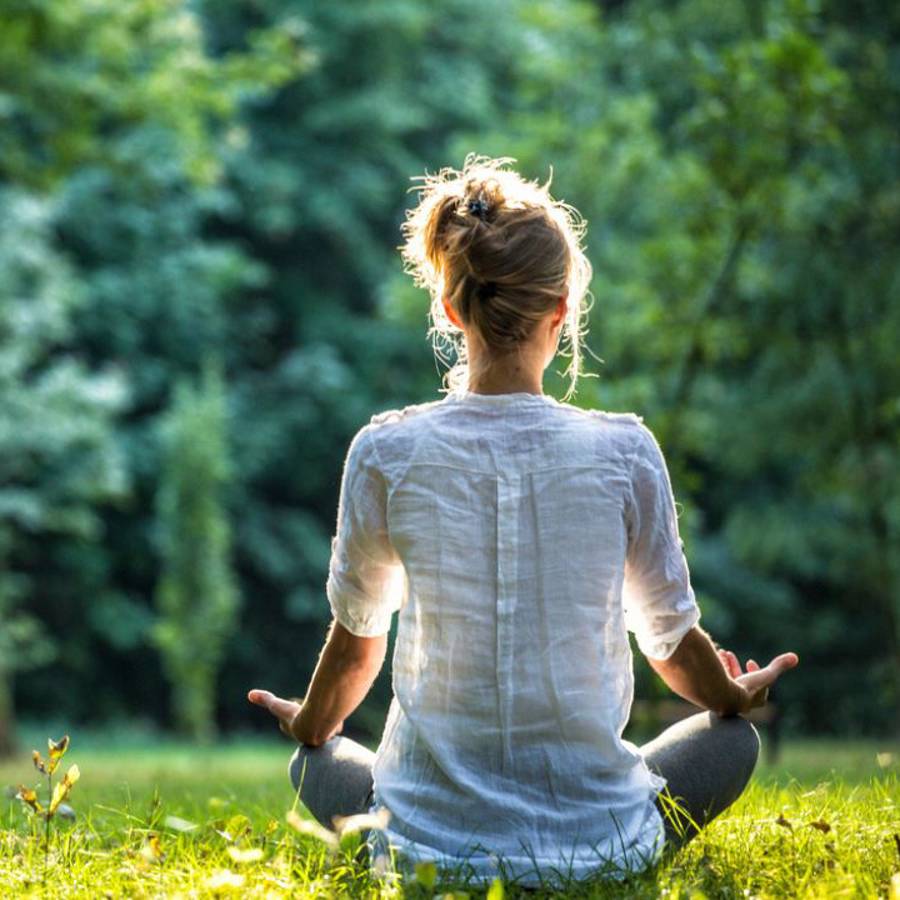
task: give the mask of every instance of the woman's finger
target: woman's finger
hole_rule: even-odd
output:
[[[251,702],[264,707],[275,716],[280,719],[291,720],[299,710],[299,703],[281,698],[268,691],[255,689],[248,692],[248,698]]]
[[[737,663],[736,658],[732,652],[720,648],[718,652],[724,667],[730,676],[734,678],[741,673],[739,663]]]
[[[276,696],[267,690],[254,689],[248,692],[248,700],[255,704],[268,708],[270,701]]]
[[[796,653],[788,652],[776,657],[764,668],[748,672],[736,679],[746,687],[751,690],[769,686],[774,683],[782,673],[797,665],[799,660]]]
[[[770,663],[767,668],[775,670],[778,675],[785,671],[796,666],[799,661],[797,654],[792,652],[788,652],[777,655]]]
[[[731,668],[732,676],[735,677],[739,676],[742,672],[740,662],[736,654],[732,651],[728,651],[731,662]]]

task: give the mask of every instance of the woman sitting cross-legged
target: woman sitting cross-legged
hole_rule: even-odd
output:
[[[583,222],[574,209],[509,168],[509,160],[469,156],[462,171],[447,169],[424,178],[421,196],[404,225],[403,257],[416,282],[431,291],[432,336],[454,344],[458,356],[444,398],[375,415],[353,438],[346,456],[326,591],[334,620],[302,705],[256,689],[248,697],[271,712],[299,743],[289,768],[304,805],[327,827],[335,816],[387,809],[387,827],[368,832],[369,854],[393,856],[404,867],[426,859],[463,878],[487,881],[499,874],[526,886],[557,878],[620,877],[655,863],[666,845],[677,848],[740,796],[760,752],[758,733],[742,714],[766,702],[768,687],[799,658],[784,652],[763,668],[717,647],[697,624],[700,616],[681,543],[669,474],[658,441],[638,415],[581,409],[543,393],[542,380],[564,334],[571,350],[571,388],[578,375],[591,267],[582,249]],[[702,709],[640,747],[622,738],[633,700],[633,666],[628,631],[667,686]],[[399,611],[392,673],[394,694],[381,740],[375,753],[340,734],[344,721],[363,700],[382,665],[393,612]]]

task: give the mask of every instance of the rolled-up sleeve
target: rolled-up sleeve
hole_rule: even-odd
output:
[[[387,524],[387,491],[385,479],[379,467],[372,433],[373,425],[367,424],[355,435],[348,450],[342,474],[336,532],[332,539],[326,593],[332,613],[345,628],[355,635],[367,637],[379,636],[389,631],[393,612],[402,605],[406,589],[405,569],[390,541]]]
[[[672,655],[682,638],[700,620],[700,612],[690,580],[689,571],[679,534],[674,498],[667,466],[657,440],[651,431],[642,424],[639,428],[639,438],[632,457],[630,489],[626,515],[628,538],[623,594],[626,627],[634,633],[641,652],[649,658],[665,659]]]

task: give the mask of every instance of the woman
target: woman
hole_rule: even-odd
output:
[[[392,845],[401,864],[430,859],[462,876],[488,881],[498,873],[527,886],[555,877],[622,876],[655,862],[665,843],[676,848],[740,796],[758,759],[759,734],[741,714],[765,703],[768,686],[798,661],[795,653],[783,653],[764,668],[717,648],[703,630],[679,536],[670,480],[659,445],[638,416],[581,409],[543,394],[542,379],[564,333],[571,349],[570,392],[575,388],[591,267],[581,247],[584,225],[576,211],[507,167],[512,160],[468,156],[462,171],[447,169],[425,178],[418,204],[403,225],[406,270],[432,294],[430,336],[454,346],[459,358],[447,376],[449,392],[443,399],[378,414],[354,436],[346,458],[326,593],[335,619],[302,705],[255,689],[248,698],[276,715],[283,729],[301,743],[289,766],[295,789],[318,821],[383,808],[390,814],[387,829],[369,833],[370,850],[381,855]],[[629,629],[652,666],[674,691],[706,710],[678,723],[641,748],[621,738],[634,695]],[[343,721],[361,702],[382,665],[392,613],[400,610],[393,661],[393,699],[376,753],[340,735]]]

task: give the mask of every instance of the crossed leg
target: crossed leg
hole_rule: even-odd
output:
[[[680,810],[684,809],[700,829],[736,801],[749,781],[759,756],[760,738],[754,725],[741,716],[721,717],[709,711],[695,714],[674,724],[639,749],[649,767],[667,779],[667,787],[655,800],[665,822],[667,847],[679,848],[696,836],[698,830]],[[675,799],[677,805],[667,802],[667,798]]]
[[[300,799],[320,824],[333,829],[333,816],[346,816],[366,812],[373,801],[373,787],[372,768],[375,752],[342,735],[337,735],[318,747],[300,745],[291,758],[289,766],[289,775],[295,791],[299,791]]]
[[[668,779],[667,792],[701,829],[734,802],[745,789],[758,759],[761,740],[755,727],[742,716],[722,717],[710,712],[700,712],[674,724],[640,748],[648,766]],[[373,801],[372,765],[375,753],[343,735],[337,735],[319,747],[300,745],[290,760],[289,771],[291,781],[301,800],[322,826],[333,827],[332,817],[366,812]],[[667,845],[674,849],[682,846],[698,833],[688,819],[664,799],[657,797],[656,802],[665,821]]]

